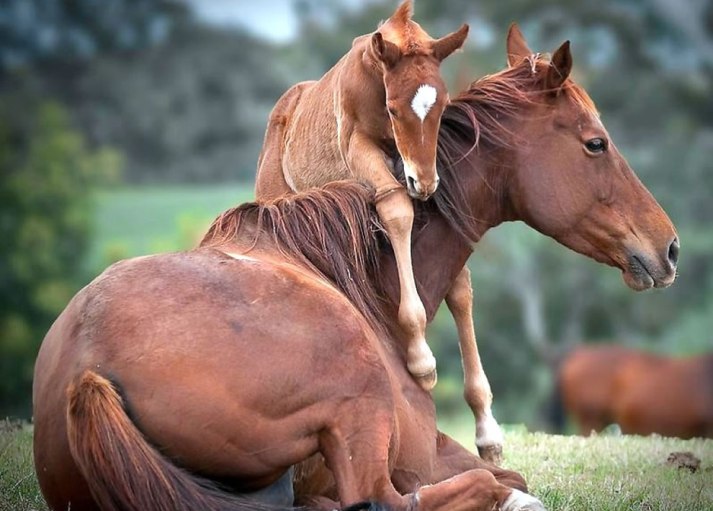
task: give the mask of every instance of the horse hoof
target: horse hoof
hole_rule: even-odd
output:
[[[421,375],[414,375],[414,377],[420,386],[426,391],[431,391],[435,386],[437,382],[437,372],[434,368],[434,370],[428,373]]]
[[[502,452],[502,444],[491,444],[493,445],[478,446],[478,452],[481,458],[485,461],[493,464],[498,466],[502,464],[503,459]]]
[[[546,509],[539,499],[518,490],[513,489],[510,495],[500,507],[500,511],[546,511]]]

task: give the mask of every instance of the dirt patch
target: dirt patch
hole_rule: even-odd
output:
[[[671,452],[666,461],[667,465],[680,469],[686,469],[693,473],[695,473],[700,467],[701,460],[695,456],[692,452]]]

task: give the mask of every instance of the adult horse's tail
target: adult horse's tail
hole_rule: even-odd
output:
[[[272,511],[294,509],[262,503],[222,491],[208,481],[201,479],[174,465],[149,444],[127,415],[122,398],[110,381],[94,372],[87,370],[68,391],[69,403],[67,413],[69,447],[73,457],[89,486],[92,496],[102,511]],[[377,511],[383,508],[376,504],[367,503],[350,508]]]

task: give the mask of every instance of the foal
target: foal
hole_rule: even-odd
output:
[[[436,170],[436,148],[441,115],[448,102],[448,94],[439,71],[440,62],[463,45],[468,32],[468,25],[440,39],[434,40],[412,20],[412,1],[406,0],[376,32],[356,38],[350,51],[318,81],[303,82],[294,86],[281,97],[271,113],[258,166],[256,185],[256,199],[264,200],[322,185],[328,182],[353,177],[367,181],[376,189],[378,214],[391,241],[398,270],[400,289],[399,322],[405,333],[408,370],[426,390],[432,388],[436,381],[436,362],[425,340],[426,314],[414,280],[411,255],[411,233],[414,211],[410,197],[424,201],[435,192],[439,180]],[[406,189],[393,176],[393,158],[398,154],[403,159]]]

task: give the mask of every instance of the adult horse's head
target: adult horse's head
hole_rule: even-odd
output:
[[[438,186],[436,164],[437,140],[441,116],[448,102],[448,93],[440,74],[440,62],[462,46],[468,33],[468,26],[464,25],[457,31],[435,41],[412,20],[412,1],[406,0],[396,11],[371,37],[370,54],[381,66],[386,93],[386,106],[397,149],[403,160],[408,193],[414,198],[424,200],[431,196]]]
[[[517,87],[530,109],[527,115],[518,116],[508,125],[514,136],[511,140],[515,161],[510,174],[510,201],[517,217],[572,249],[596,260],[621,269],[627,285],[636,290],[669,286],[675,279],[679,248],[677,233],[667,215],[637,177],[617,149],[603,125],[592,101],[584,90],[569,79],[572,63],[569,42],[565,42],[548,61],[532,53],[519,30],[514,24],[508,33],[507,46],[509,68],[502,75],[512,74],[510,83],[521,83]]]

